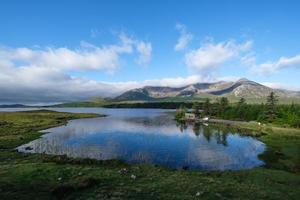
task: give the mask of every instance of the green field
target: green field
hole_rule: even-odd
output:
[[[0,199],[132,199],[213,199],[299,199],[300,195],[300,130],[271,127],[266,127],[260,132],[267,133],[258,138],[267,145],[267,151],[259,157],[266,162],[266,166],[248,170],[217,172],[210,172],[190,170],[173,170],[151,165],[128,165],[117,160],[105,161],[99,161],[87,159],[75,159],[62,156],[53,156],[41,154],[25,154],[16,152],[15,147],[37,138],[42,134],[37,131],[47,128],[64,124],[70,119],[86,117],[95,117],[95,114],[78,114],[62,113],[44,110],[40,111],[5,113],[0,113]],[[127,172],[120,172],[121,168],[126,168]],[[135,179],[130,176],[135,175]]]

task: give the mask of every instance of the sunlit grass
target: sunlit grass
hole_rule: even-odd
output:
[[[40,136],[39,130],[64,124],[69,119],[84,117],[95,117],[95,114],[79,114],[61,113],[49,111],[36,111],[30,112],[0,113],[0,150],[0,199],[51,199],[55,198],[64,199],[171,199],[291,199],[297,199],[300,195],[300,186],[299,163],[300,135],[298,130],[273,127],[266,128],[266,134],[259,137],[267,146],[267,151],[260,157],[266,162],[266,166],[249,170],[216,172],[210,172],[191,170],[174,170],[146,164],[136,165],[129,165],[119,161],[99,161],[88,159],[69,158],[65,156],[53,156],[41,154],[31,154],[17,153],[14,148]],[[119,171],[123,168],[127,168],[125,173]],[[136,175],[136,179],[132,179],[132,175]]]

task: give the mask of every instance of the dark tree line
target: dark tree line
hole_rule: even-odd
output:
[[[212,104],[208,98],[206,101],[200,104],[195,102],[193,106],[193,111],[195,115],[199,115],[202,117],[207,116],[211,116],[219,118],[232,120],[253,121],[257,121],[265,123],[272,123],[287,126],[293,127],[300,128],[300,104],[282,105],[278,105],[278,98],[273,91],[267,98],[267,102],[264,104],[247,104],[246,99],[242,98],[236,103],[230,103],[226,97],[222,97]],[[198,113],[201,108],[202,112]]]

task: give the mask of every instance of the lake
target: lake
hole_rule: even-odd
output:
[[[44,130],[45,134],[40,138],[18,148],[20,152],[55,154],[61,155],[65,154],[71,157],[91,158],[100,160],[115,159],[123,160],[128,163],[149,163],[178,169],[183,168],[211,170],[231,170],[248,169],[265,164],[257,156],[265,151],[265,144],[253,137],[240,135],[223,128],[207,125],[178,124],[173,119],[175,111],[158,109],[116,109],[94,108],[51,108],[51,110],[81,113],[95,113],[106,114],[109,116],[96,118],[71,120],[66,125]],[[0,111],[15,111],[21,109],[0,109]]]

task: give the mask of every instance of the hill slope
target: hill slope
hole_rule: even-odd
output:
[[[223,81],[212,83],[200,83],[192,84],[182,87],[175,88],[171,87],[164,87],[148,86],[141,88],[130,90],[113,99],[119,101],[125,101],[140,100],[147,101],[171,98],[198,97],[211,97],[226,96],[232,98],[239,98],[243,97],[247,99],[264,99],[273,91],[281,98],[300,98],[299,92],[295,92],[286,90],[273,89],[269,87],[263,85],[247,79],[243,78],[235,82],[227,82]]]

